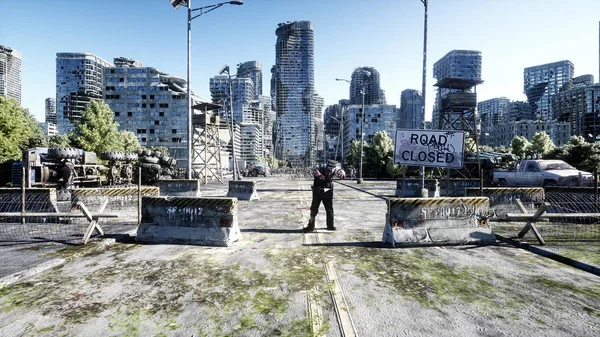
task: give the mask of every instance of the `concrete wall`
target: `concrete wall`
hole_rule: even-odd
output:
[[[200,185],[200,180],[174,179],[172,180],[158,180],[155,184],[159,187],[161,196],[182,196],[197,197],[201,196]]]
[[[238,200],[234,198],[204,197],[143,197],[142,202],[142,220],[137,232],[136,240],[141,242],[162,243],[189,244],[215,246],[229,246],[241,237],[238,222],[237,210]]]
[[[444,197],[440,198],[395,198],[387,200],[388,210],[383,237],[383,241],[391,243],[393,247],[398,245],[433,244],[460,244],[495,243],[495,238],[487,221],[490,212],[489,207],[489,199],[484,197],[467,197],[459,198]]]

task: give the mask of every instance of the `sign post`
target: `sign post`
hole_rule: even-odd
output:
[[[409,166],[438,167],[450,169],[463,168],[464,141],[465,135],[464,131],[446,130],[417,130],[397,129],[396,133],[394,155],[394,163]],[[428,193],[424,187],[421,195],[426,197]]]

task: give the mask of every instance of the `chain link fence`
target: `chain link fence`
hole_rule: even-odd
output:
[[[522,219],[518,221],[513,221],[509,218],[490,220],[503,220],[494,223],[494,232],[505,237],[520,239],[519,234],[528,222],[532,222],[547,245],[570,246],[576,246],[589,243],[600,243],[600,205],[598,197],[593,188],[546,188],[544,195],[544,210],[540,212],[538,219]],[[522,238],[535,244],[535,237],[532,241],[531,232]],[[537,205],[535,209],[526,211],[528,215],[535,214],[541,205]]]

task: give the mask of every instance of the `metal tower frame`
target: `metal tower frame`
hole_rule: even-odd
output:
[[[222,105],[207,102],[196,105],[192,107],[203,112],[192,115],[193,138],[192,150],[193,148],[192,163],[193,176],[199,179],[203,184],[207,184],[210,179],[217,179],[221,184],[223,182],[219,133],[220,118],[218,114],[214,114],[213,111],[218,110]]]
[[[477,99],[476,86],[484,81],[478,80],[455,78],[444,78],[433,85],[438,87],[439,117],[439,130],[453,130],[464,131],[469,138],[473,138],[475,145],[477,168],[477,172],[473,172],[467,167],[455,170],[457,172],[465,178],[481,175],[481,165],[479,153],[479,133],[477,125]],[[441,89],[447,89],[451,91],[442,97],[441,93]],[[460,91],[452,92],[453,89]],[[473,92],[469,91],[473,87]]]

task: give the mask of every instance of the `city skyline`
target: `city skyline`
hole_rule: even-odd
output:
[[[264,92],[269,92],[268,70],[275,62],[275,29],[280,22],[307,20],[313,22],[315,31],[315,90],[329,106],[349,97],[346,83],[335,82],[335,78],[349,78],[356,67],[374,67],[381,75],[381,89],[385,91],[388,104],[399,106],[401,92],[406,89],[421,89],[423,33],[423,6],[420,0],[408,1],[382,0],[365,7],[362,1],[306,1],[246,0],[243,6],[227,6],[195,20],[192,25],[192,90],[204,99],[210,99],[209,81],[225,63],[232,67],[243,60],[255,60],[263,64]],[[591,74],[598,78],[598,18],[593,16],[600,8],[598,1],[579,1],[575,4],[558,1],[500,1],[483,3],[469,0],[446,2],[431,0],[429,4],[428,33],[426,119],[430,119],[434,96],[433,64],[451,50],[464,49],[481,51],[483,60],[482,71],[483,84],[477,87],[479,101],[503,96],[513,100],[526,100],[523,90],[523,68],[564,60],[570,60],[575,66],[575,76]],[[129,1],[125,7],[114,1],[104,1],[102,5],[64,0],[51,2],[33,1],[26,7],[13,3],[2,4],[8,15],[0,24],[0,31],[16,33],[0,35],[0,44],[21,51],[23,59],[22,105],[30,110],[39,121],[43,120],[45,97],[56,97],[56,54],[62,52],[91,53],[108,60],[121,56],[135,59],[175,76],[186,77],[186,22],[184,9],[173,10],[167,0],[147,2]],[[216,2],[195,0],[192,7],[208,5]]]

